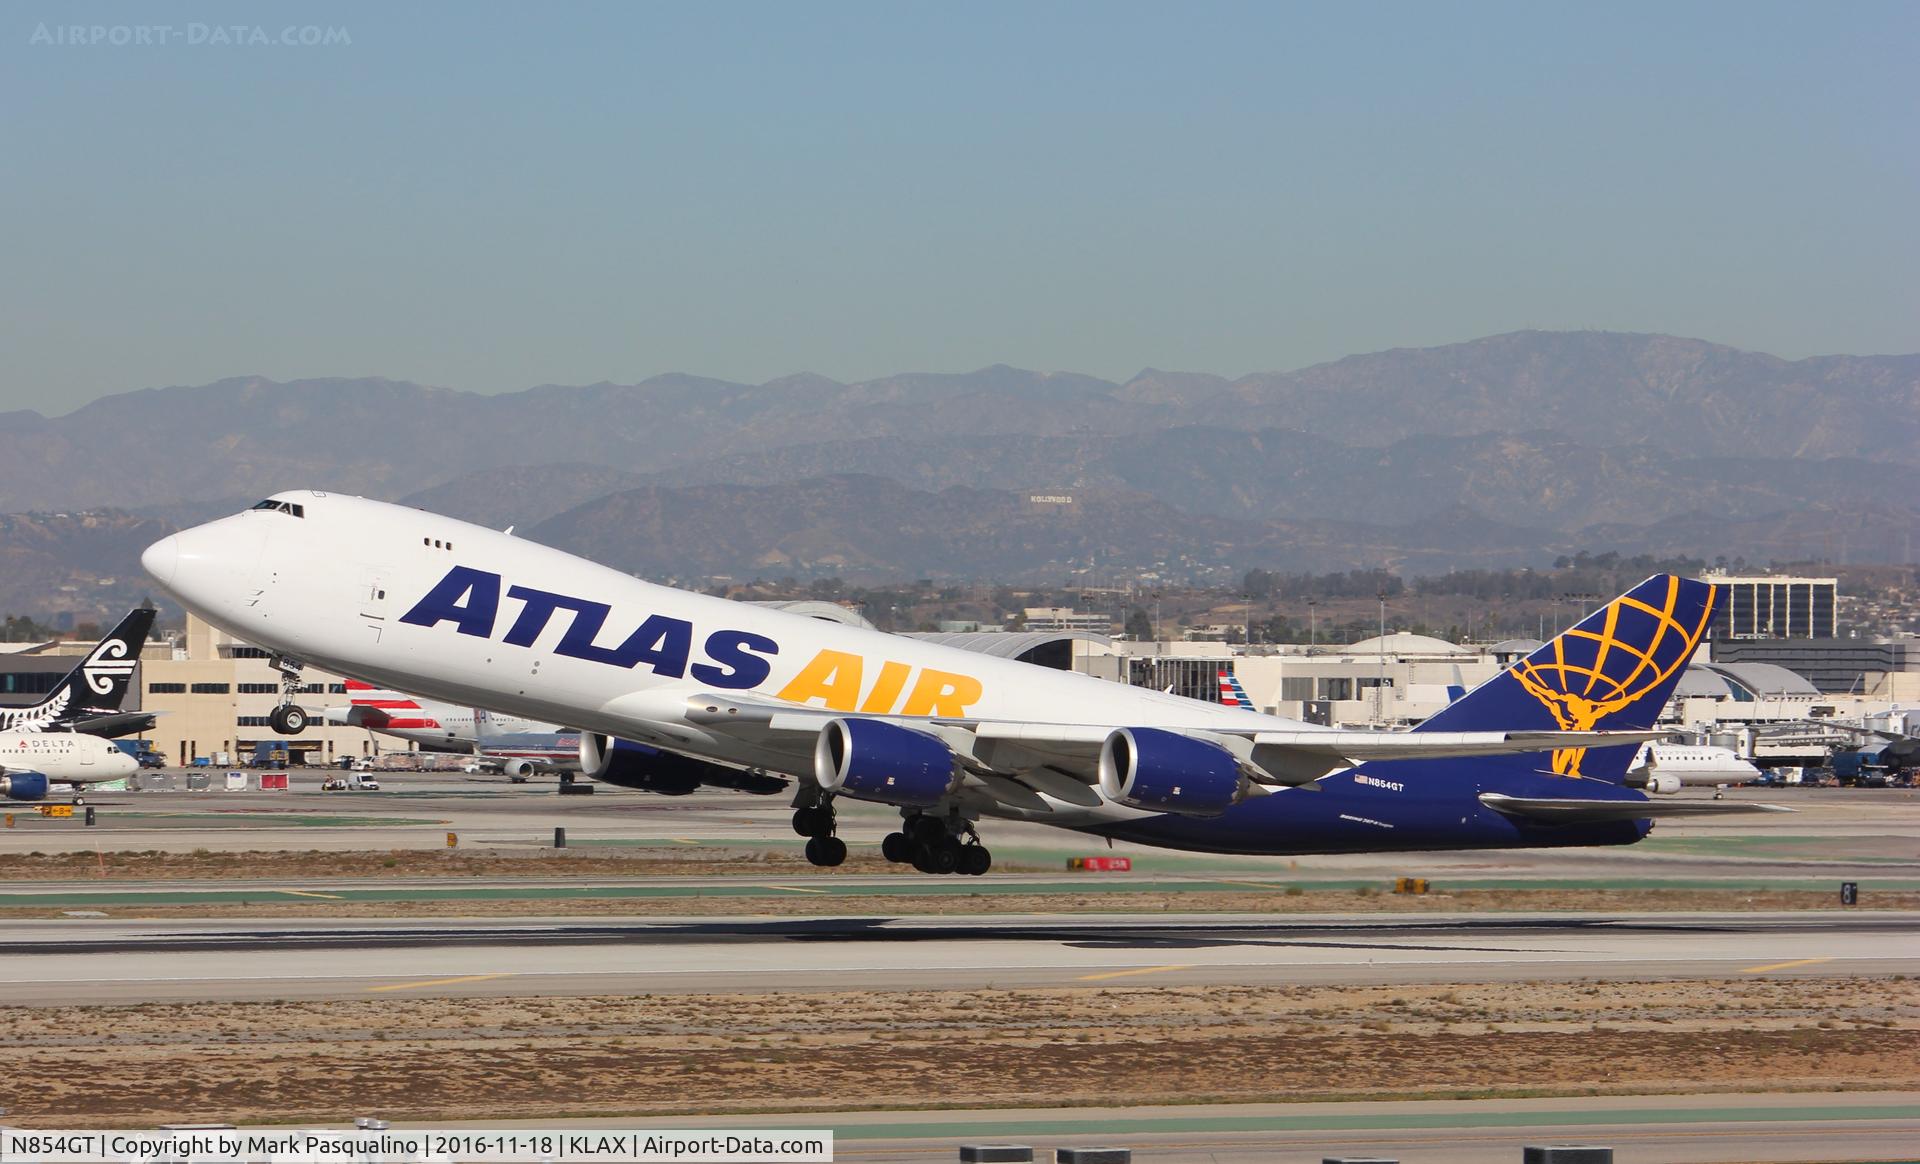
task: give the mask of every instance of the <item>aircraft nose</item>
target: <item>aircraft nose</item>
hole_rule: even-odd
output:
[[[141,557],[142,566],[147,572],[163,585],[171,584],[177,572],[180,558],[180,548],[178,534],[156,541],[144,551]]]

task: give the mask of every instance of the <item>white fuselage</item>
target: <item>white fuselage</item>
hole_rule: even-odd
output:
[[[8,773],[36,772],[45,775],[51,784],[82,785],[126,778],[138,771],[137,761],[106,738],[73,732],[0,732],[0,766]]]
[[[390,688],[644,742],[723,762],[802,775],[813,770],[790,752],[759,747],[683,720],[687,696],[714,690],[863,715],[1005,720],[1103,727],[1117,724],[1192,730],[1320,730],[1302,723],[653,584],[549,547],[424,511],[369,500],[301,491],[275,495],[286,509],[259,508],[190,529],[153,545],[142,558],[146,568],[190,609],[243,640]],[[1059,825],[1148,815],[1105,801],[1092,809],[1054,801],[1048,818]]]
[[[1760,772],[1755,765],[1738,757],[1733,751],[1724,747],[1653,742],[1644,745],[1635,767],[1644,767],[1654,774],[1676,778],[1683,785],[1716,785],[1745,783],[1759,778]]]
[[[359,727],[430,748],[470,751],[486,743],[479,729],[477,709],[391,691],[350,691],[350,705],[326,708],[324,718],[330,723]],[[493,715],[487,735],[558,734],[554,725],[521,717]]]

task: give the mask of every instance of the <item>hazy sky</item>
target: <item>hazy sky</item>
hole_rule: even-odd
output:
[[[1920,4],[983,4],[883,3],[179,6],[11,3],[0,17],[0,405],[60,413],[102,393],[233,376],[381,375],[486,391],[687,371],[753,382],[805,369],[842,379],[1005,363],[1125,378],[1145,365],[1235,375],[1530,327],[1666,331],[1792,356],[1920,351]],[[346,45],[216,44],[222,25],[259,26],[269,40],[345,30]]]

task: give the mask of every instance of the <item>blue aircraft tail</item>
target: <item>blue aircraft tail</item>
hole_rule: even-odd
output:
[[[1706,634],[1716,610],[1717,589],[1711,584],[1670,575],[1657,575],[1642,582],[1489,681],[1476,687],[1413,730],[1426,732],[1512,730],[1643,730],[1654,727],[1685,667]],[[1598,749],[1571,749],[1521,758],[1536,772],[1623,783],[1638,745]]]

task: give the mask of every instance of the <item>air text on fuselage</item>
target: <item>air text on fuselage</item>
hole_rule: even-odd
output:
[[[500,574],[456,565],[398,621],[428,629],[450,621],[459,633],[492,640],[500,624],[502,597],[521,605],[498,642],[531,649],[559,612],[568,612],[568,622],[553,650],[554,654],[626,669],[645,665],[658,676],[688,678],[719,689],[753,689],[768,680],[780,644],[765,635],[739,629],[718,629],[704,636],[699,661],[693,659],[694,624],[665,614],[651,614],[615,646],[598,641],[613,608],[608,604],[522,585],[505,586]],[[860,655],[829,649],[819,651],[775,696],[797,704],[817,704],[833,710],[957,718],[982,697],[982,683],[972,676],[932,669],[885,659],[874,666],[869,684],[867,659]]]

